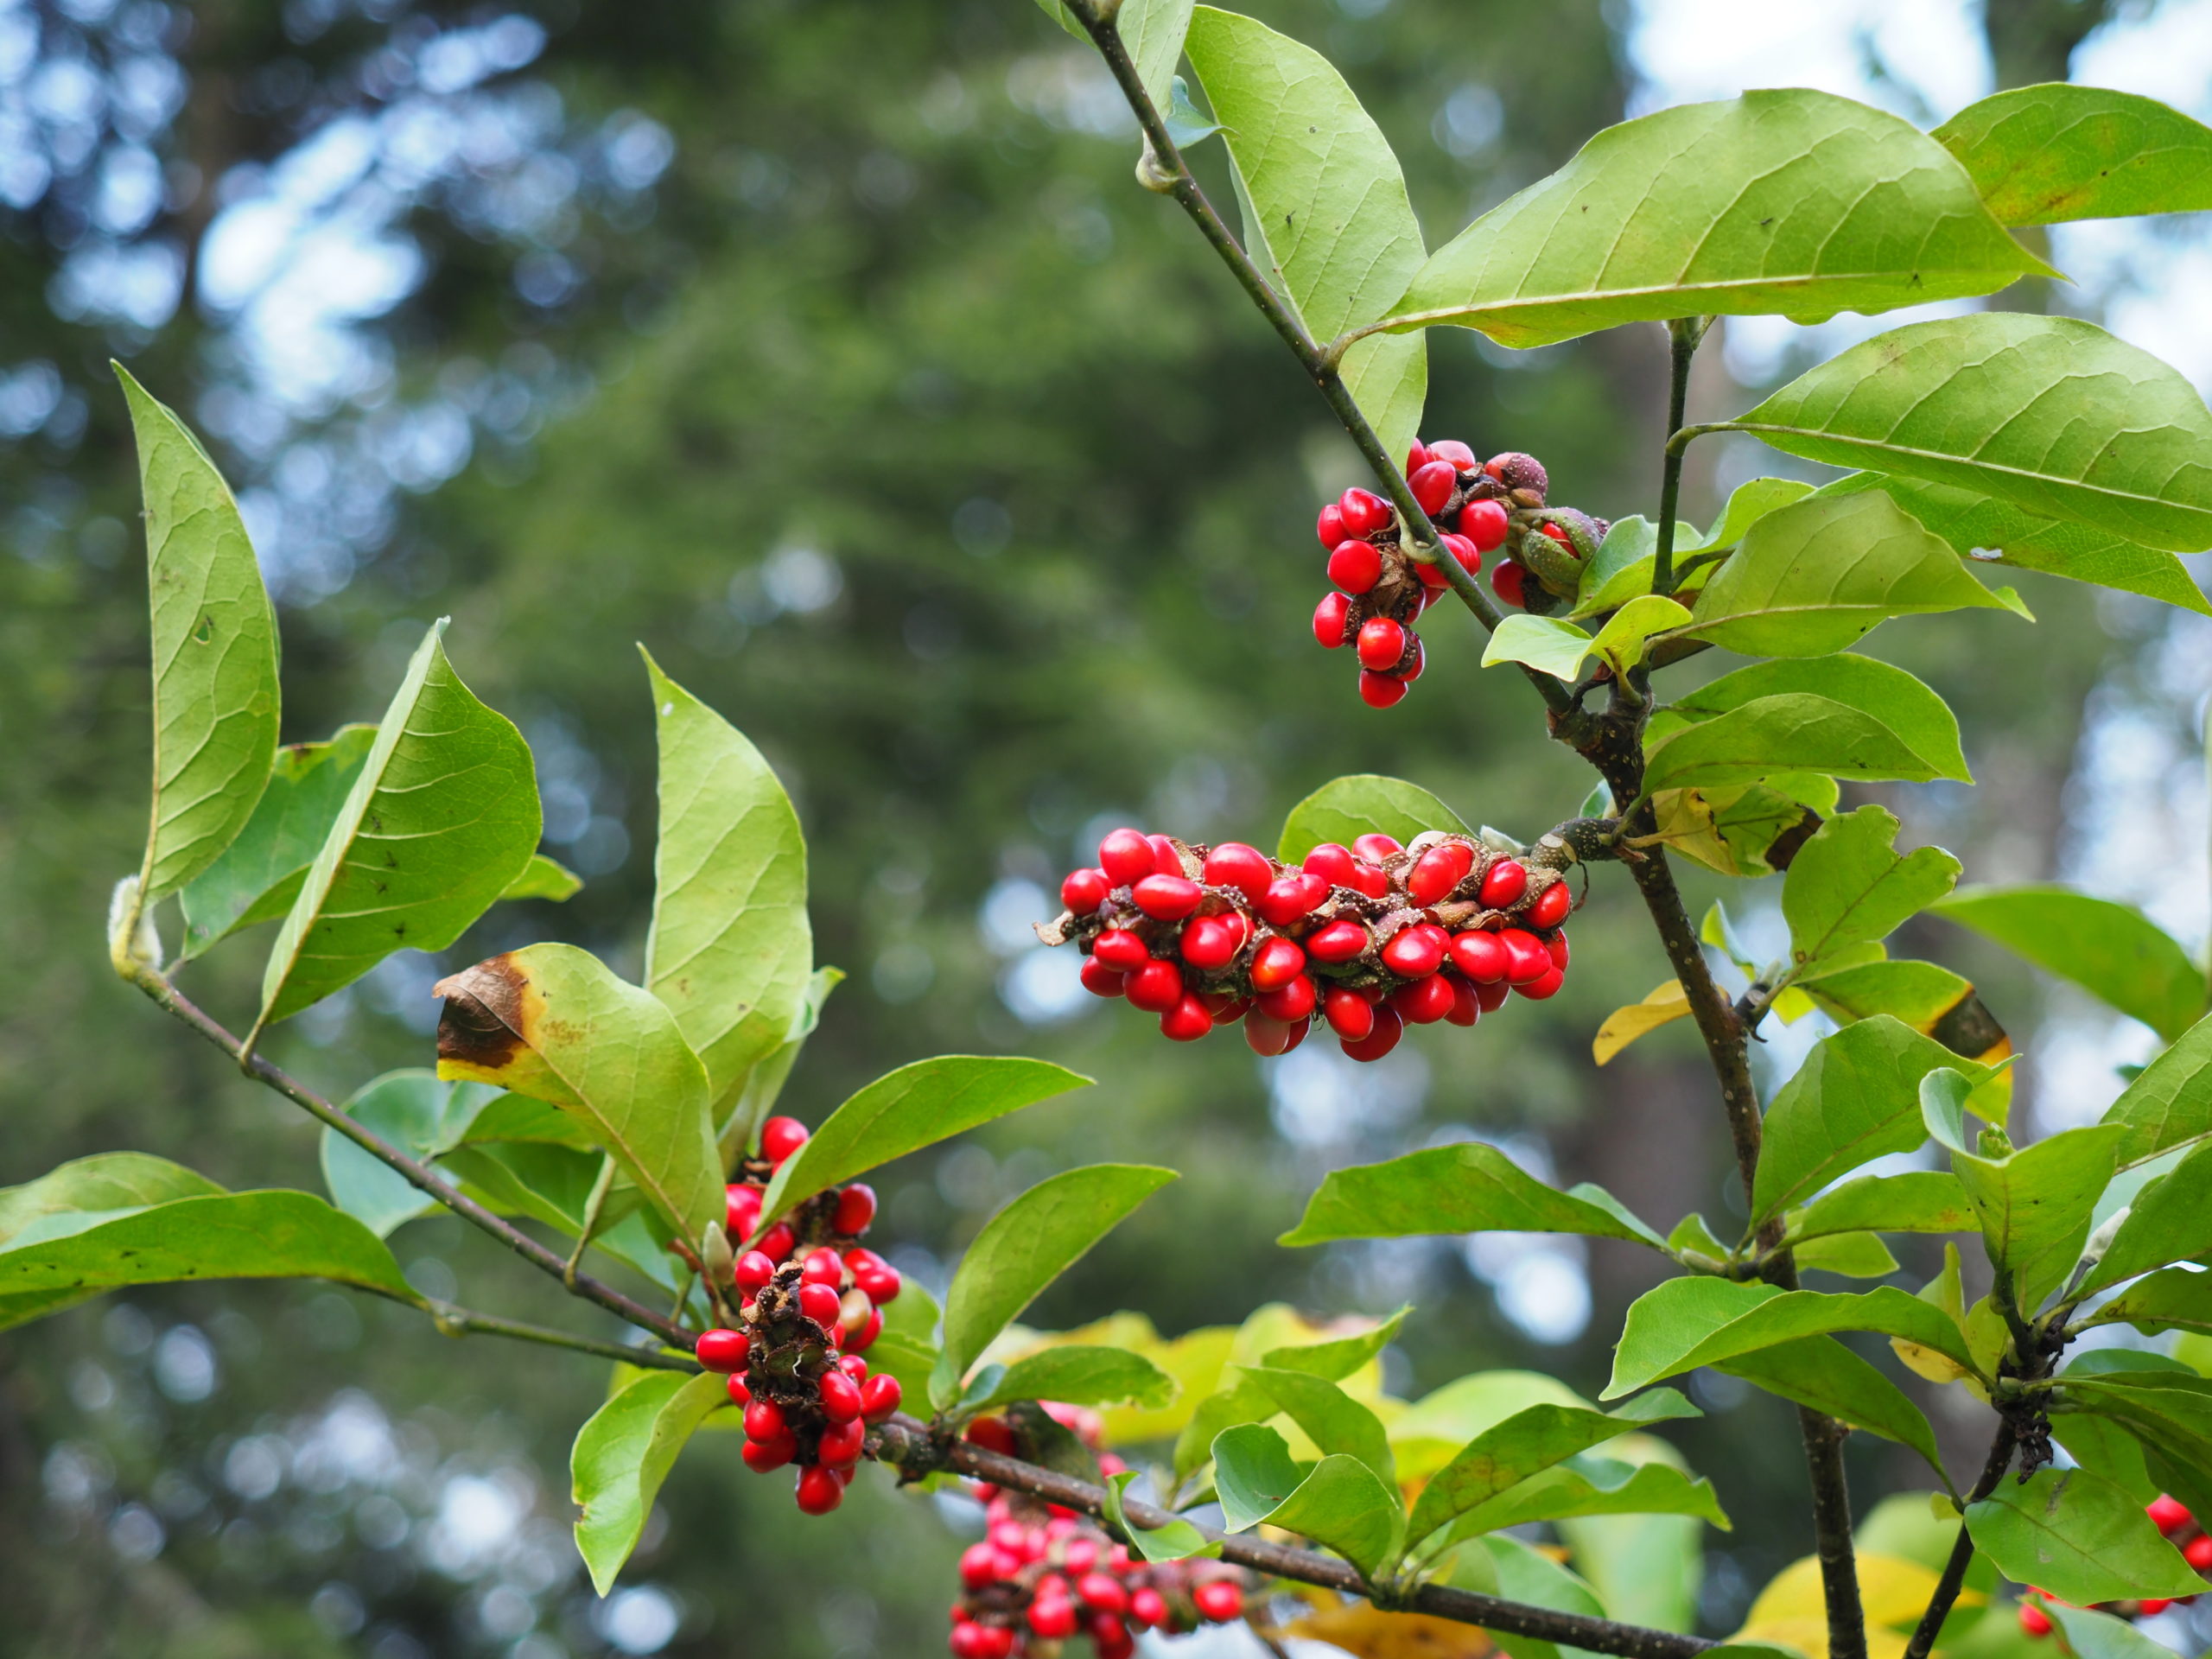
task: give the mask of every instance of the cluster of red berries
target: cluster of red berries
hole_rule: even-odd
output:
[[[1090,1518],[1072,1510],[980,1484],[971,1490],[987,1504],[987,1536],[963,1552],[959,1566],[963,1592],[951,1609],[950,1652],[958,1659],[1009,1659],[1015,1655],[1057,1656],[1061,1643],[1077,1636],[1088,1636],[1099,1659],[1129,1659],[1141,1630],[1187,1633],[1203,1622],[1226,1623],[1242,1617],[1248,1575],[1240,1568],[1210,1560],[1141,1561]],[[1020,1456],[1016,1430],[1002,1418],[985,1418],[969,1426],[968,1440],[1007,1456]],[[1043,1402],[1052,1416],[1096,1448],[1097,1414],[1054,1402]],[[1101,1453],[1100,1468],[1109,1477],[1125,1467],[1112,1453]]]
[[[1563,924],[1575,900],[1559,872],[1458,835],[1426,832],[1404,847],[1388,835],[1362,835],[1351,848],[1324,842],[1293,868],[1242,842],[1196,847],[1124,827],[1101,840],[1097,866],[1071,872],[1060,887],[1066,912],[1036,931],[1047,945],[1074,940],[1087,957],[1081,971],[1085,988],[1159,1015],[1163,1035],[1193,1041],[1217,1026],[1243,1020],[1249,1046],[1268,1057],[1295,1048],[1317,1017],[1325,1022],[1353,1059],[1376,1060],[1395,1047],[1407,1022],[1471,1025],[1515,992],[1541,1001],[1560,989],[1569,958]]]
[[[1316,639],[1325,649],[1352,645],[1360,665],[1359,691],[1369,705],[1385,709],[1399,702],[1424,667],[1424,649],[1411,624],[1449,585],[1442,565],[1414,561],[1404,548],[1398,516],[1387,499],[1356,487],[1321,510],[1316,532],[1328,554],[1327,574],[1335,588],[1317,605],[1312,624]],[[1471,575],[1482,571],[1484,556],[1534,529],[1573,551],[1567,531],[1544,516],[1547,471],[1532,455],[1510,451],[1482,462],[1462,442],[1446,440],[1426,445],[1417,442],[1408,454],[1405,473],[1411,494],[1433,523],[1454,526],[1440,535],[1444,549]],[[1492,577],[1493,589],[1510,604],[1524,603],[1523,568],[1508,558]]]
[[[862,1454],[868,1427],[887,1421],[901,1404],[900,1384],[888,1374],[871,1375],[862,1354],[882,1330],[881,1306],[896,1299],[903,1285],[897,1269],[858,1243],[875,1217],[876,1197],[868,1185],[855,1183],[811,1197],[735,1259],[728,1287],[740,1300],[736,1326],[708,1330],[696,1339],[696,1356],[705,1369],[728,1375],[729,1398],[744,1409],[744,1461],[758,1473],[797,1465],[796,1499],[800,1510],[819,1516],[837,1508]],[[759,1155],[747,1159],[728,1189],[726,1232],[734,1241],[746,1238],[759,1225],[762,1192],[773,1172],[806,1141],[809,1132],[795,1120],[779,1116],[763,1125]]]
[[[2169,1495],[2162,1495],[2147,1506],[2145,1512],[2163,1535],[2177,1543],[2189,1566],[2201,1573],[2212,1572],[2212,1536],[2197,1522],[2188,1507]],[[2096,1610],[2127,1618],[2152,1616],[2176,1604],[2171,1599],[2148,1599],[2096,1604]],[[2018,1607],[2020,1627],[2031,1637],[2046,1637],[2053,1630],[2053,1622],[2037,1601],[2024,1599]],[[2070,1605],[2045,1590],[2031,1586],[2034,1596],[2063,1605]],[[2196,1596],[2178,1599],[2183,1605],[2195,1602]]]

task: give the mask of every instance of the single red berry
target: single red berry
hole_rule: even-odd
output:
[[[857,1385],[864,1384],[868,1380],[868,1368],[865,1359],[856,1355],[847,1355],[837,1360],[836,1368]]]
[[[1087,1605],[1098,1611],[1116,1614],[1125,1611],[1128,1605],[1127,1588],[1110,1573],[1094,1571],[1082,1576],[1075,1585],[1076,1592]]]
[[[783,1410],[772,1401],[755,1399],[745,1408],[743,1417],[744,1430],[748,1440],[766,1444],[787,1437],[789,1431]]]
[[[1362,860],[1356,863],[1352,885],[1368,897],[1379,899],[1388,896],[1390,886],[1389,877],[1380,865]]]
[[[1500,936],[1494,932],[1471,930],[1454,936],[1449,950],[1454,966],[1478,986],[1503,982],[1510,969],[1510,960]]]
[[[1383,964],[1394,973],[1406,978],[1418,980],[1434,974],[1442,963],[1446,946],[1418,928],[1408,926],[1392,937],[1382,948],[1381,956]]]
[[[1375,1025],[1370,1034],[1359,1041],[1344,1041],[1339,1044],[1344,1052],[1352,1058],[1364,1062],[1379,1059],[1395,1047],[1402,1033],[1402,1022],[1395,1011],[1387,1006],[1375,1009]]]
[[[1266,892],[1255,901],[1255,907],[1262,919],[1274,926],[1286,926],[1306,916],[1328,897],[1332,882],[1307,869],[1289,873],[1270,883]]]
[[[797,1297],[798,1308],[801,1314],[828,1332],[835,1329],[839,1322],[842,1307],[841,1299],[835,1289],[823,1284],[801,1284]]]
[[[1132,1005],[1148,1013],[1163,1014],[1176,1006],[1184,994],[1183,976],[1176,963],[1160,959],[1151,959],[1128,977],[1126,994]]]
[[[1103,869],[1082,868],[1071,872],[1064,879],[1059,893],[1065,907],[1075,915],[1081,916],[1093,914],[1108,898],[1111,885]]]
[[[1484,873],[1478,891],[1478,901],[1487,908],[1502,909],[1510,906],[1519,900],[1528,887],[1528,874],[1524,866],[1512,857],[1497,860]]]
[[[1472,539],[1464,535],[1447,533],[1441,537],[1443,543],[1470,576],[1480,574],[1484,564],[1483,552]]]
[[[757,1473],[766,1473],[790,1463],[796,1455],[796,1443],[790,1436],[785,1435],[766,1442],[747,1438],[741,1453],[748,1467]]]
[[[980,1541],[966,1548],[959,1558],[958,1571],[963,1587],[971,1591],[983,1590],[996,1580],[996,1552],[988,1541]]]
[[[1154,873],[1183,878],[1186,874],[1181,852],[1172,837],[1156,834],[1147,837],[1154,852]]]
[[[1178,920],[1192,914],[1205,897],[1201,886],[1183,877],[1156,873],[1141,879],[1133,887],[1132,897],[1138,908],[1155,919]]]
[[[795,1119],[785,1116],[771,1116],[762,1127],[760,1142],[761,1154],[772,1163],[779,1165],[809,1140],[809,1131]]]
[[[1408,477],[1433,458],[1431,450],[1419,440],[1415,439],[1409,448],[1405,464],[1405,472]]]
[[[1499,600],[1506,604],[1518,607],[1524,606],[1525,569],[1515,561],[1505,560],[1493,571],[1491,579],[1493,590]]]
[[[949,1638],[949,1648],[955,1659],[984,1659],[982,1649],[978,1644],[988,1627],[957,1618]],[[957,1615],[963,1610],[955,1609]]]
[[[796,1484],[795,1495],[798,1506],[803,1513],[814,1516],[828,1514],[841,1505],[844,1493],[844,1484],[830,1471],[818,1465],[810,1465],[801,1470]]]
[[[1555,523],[1548,522],[1538,526],[1540,532],[1562,547],[1573,550],[1572,538],[1565,529]]]
[[[1194,995],[1185,995],[1173,1007],[1163,1013],[1160,1022],[1161,1033],[1172,1040],[1186,1042],[1197,1040],[1208,1033],[1213,1027],[1212,1014],[1205,1003]]]
[[[1316,989],[1313,979],[1301,972],[1275,989],[1262,993],[1255,1000],[1256,1007],[1264,1018],[1287,1024],[1301,1021],[1310,1016],[1315,1005]]]
[[[1016,1439],[1013,1428],[1002,1417],[982,1417],[971,1421],[965,1432],[965,1439],[983,1449],[1002,1455],[1013,1456],[1016,1450]]]
[[[834,1423],[849,1421],[861,1416],[861,1401],[860,1388],[839,1370],[832,1369],[823,1372],[817,1382],[823,1413]]]
[[[863,1420],[871,1424],[880,1424],[898,1410],[902,1402],[902,1386],[897,1378],[888,1374],[880,1374],[868,1377],[860,1386],[860,1396]]]
[[[1417,980],[1393,993],[1389,1003],[1407,1023],[1430,1024],[1447,1018],[1455,1007],[1456,995],[1452,982],[1439,972]]]
[[[1031,1630],[1039,1637],[1048,1640],[1061,1640],[1072,1636],[1077,1629],[1078,1616],[1073,1603],[1065,1596],[1032,1600],[1026,1617]]]
[[[1357,861],[1350,849],[1338,843],[1324,842],[1314,847],[1306,856],[1302,868],[1307,873],[1319,876],[1333,886],[1352,887],[1356,885]]]
[[[1510,533],[1510,514],[1505,505],[1497,500],[1480,500],[1469,503],[1461,512],[1458,519],[1458,532],[1471,543],[1480,554],[1493,551],[1504,543]]]
[[[1471,850],[1465,842],[1447,841],[1429,848],[1416,861],[1407,878],[1407,892],[1413,903],[1424,908],[1437,904],[1446,898],[1471,868]]]
[[[1120,1616],[1101,1614],[1094,1617],[1090,1623],[1090,1634],[1097,1659],[1130,1659],[1135,1651],[1135,1638]]]
[[[1131,1593],[1128,1621],[1141,1629],[1164,1628],[1169,1624],[1171,1613],[1164,1597],[1154,1588],[1146,1585]]]
[[[1317,535],[1325,549],[1332,549],[1346,537],[1339,506],[1335,503],[1331,503],[1321,509],[1317,520]]]
[[[2172,1496],[2162,1494],[2146,1507],[2146,1514],[2163,1535],[2170,1535],[2191,1523],[2193,1517],[2188,1507]]]
[[[1378,832],[1371,832],[1357,836],[1351,849],[1356,856],[1379,863],[1403,851],[1403,847],[1395,837]]]
[[[1218,844],[1210,850],[1204,863],[1203,878],[1208,886],[1235,887],[1256,900],[1276,877],[1274,864],[1262,851],[1246,843],[1230,842]]]
[[[757,1292],[768,1283],[776,1271],[777,1262],[760,1249],[747,1250],[738,1259],[734,1272],[734,1281],[739,1289],[748,1294]]]
[[[836,1234],[856,1236],[865,1232],[872,1224],[878,1209],[877,1197],[871,1186],[861,1183],[853,1183],[843,1189],[837,1200],[833,1225]]]
[[[1341,1039],[1356,1042],[1370,1035],[1375,1027],[1376,1008],[1357,992],[1343,987],[1332,987],[1322,997],[1323,1015],[1333,1032]]]
[[[1084,989],[1095,995],[1109,998],[1119,997],[1123,992],[1126,976],[1097,961],[1095,956],[1083,959],[1079,973],[1080,981]]]
[[[1368,706],[1377,709],[1388,709],[1402,701],[1408,691],[1407,681],[1385,674],[1363,670],[1359,676],[1357,685],[1359,696]]]
[[[1316,607],[1312,621],[1312,629],[1318,642],[1325,649],[1338,649],[1346,643],[1345,632],[1350,609],[1350,601],[1344,593],[1332,591],[1323,597]]]
[[[1320,962],[1336,963],[1350,961],[1360,956],[1367,950],[1370,941],[1369,931],[1362,923],[1348,918],[1340,918],[1326,924],[1309,936],[1304,943],[1309,956]]]
[[[1197,1586],[1192,1593],[1193,1600],[1202,1616],[1210,1622],[1224,1623],[1243,1616],[1243,1598],[1241,1589],[1235,1582],[1224,1580],[1212,1580]]]
[[[2149,1617],[2162,1612],[2175,1604],[2169,1599],[2152,1598],[2140,1601],[2139,1611],[2141,1616]],[[2185,1599],[2192,1601],[2196,1599],[2192,1597]]]
[[[1423,586],[1422,608],[1440,597],[1442,591],[1449,587],[1449,577],[1440,563],[1416,563],[1413,564],[1413,570]]]
[[[1408,484],[1416,501],[1425,512],[1433,517],[1441,513],[1457,487],[1456,469],[1447,462],[1433,461],[1417,469],[1409,476]]]
[[[789,1223],[779,1222],[762,1236],[757,1247],[760,1253],[767,1255],[774,1262],[780,1263],[788,1259],[796,1247],[796,1234]]]
[[[1330,555],[1326,569],[1329,580],[1346,595],[1362,595],[1372,590],[1381,578],[1383,563],[1380,550],[1369,542],[1350,539],[1338,545]]]
[[[1495,983],[1476,985],[1475,988],[1479,1008],[1484,1014],[1494,1014],[1508,1000],[1511,987],[1502,980]]]
[[[1124,827],[1111,831],[1100,841],[1098,850],[1099,866],[1116,887],[1130,886],[1155,871],[1155,854],[1149,840],[1138,830]]]
[[[1516,983],[1511,986],[1513,991],[1531,1000],[1546,1000],[1556,994],[1563,982],[1564,971],[1555,967],[1549,967],[1544,974],[1534,981],[1524,983]]]
[[[1471,1027],[1476,1024],[1481,1011],[1478,992],[1469,982],[1455,975],[1448,974],[1445,976],[1452,988],[1454,1000],[1452,1010],[1444,1016],[1449,1022],[1456,1026]]]
[[[1357,642],[1357,654],[1362,665],[1371,671],[1379,672],[1396,666],[1405,651],[1405,631],[1402,625],[1388,618],[1371,618],[1360,626]]]
[[[1230,992],[1202,992],[1197,994],[1198,999],[1207,1009],[1213,1025],[1217,1027],[1233,1024],[1243,1019],[1252,1005],[1252,998],[1237,996]]]
[[[1449,461],[1461,473],[1479,471],[1479,462],[1473,451],[1465,442],[1446,439],[1427,445],[1430,459]]]
[[[695,1344],[695,1356],[700,1364],[708,1370],[725,1374],[740,1372],[746,1369],[749,1350],[749,1338],[744,1332],[718,1327],[702,1332]]]
[[[731,1402],[741,1409],[750,1403],[752,1397],[744,1371],[737,1371],[728,1375],[726,1380],[726,1392]]]
[[[802,1270],[802,1283],[824,1285],[835,1287],[842,1287],[845,1271],[842,1261],[836,1251],[826,1246],[811,1250],[806,1257]]]
[[[1419,678],[1425,669],[1425,647],[1421,639],[1408,631],[1408,653],[1396,668],[1389,671],[1389,677],[1408,684]]]
[[[1273,1019],[1255,1007],[1244,1020],[1245,1039],[1252,1051],[1264,1058],[1277,1057],[1294,1048],[1302,1039],[1308,1027],[1307,1020],[1284,1021]]]
[[[1497,937],[1506,953],[1508,982],[1517,986],[1532,982],[1554,969],[1548,949],[1533,933],[1520,928],[1507,928],[1500,931]]]
[[[835,1469],[848,1469],[856,1464],[863,1452],[868,1425],[856,1415],[826,1428],[819,1437],[818,1455],[822,1464]]]
[[[2184,1559],[2191,1567],[2202,1573],[2212,1567],[2212,1535],[2200,1533],[2196,1537],[2190,1540],[2182,1549]]]
[[[1363,537],[1385,529],[1394,522],[1395,515],[1389,503],[1380,497],[1368,491],[1355,488],[1346,491],[1339,499],[1338,506],[1344,536],[1351,537]]]
[[[1280,988],[1303,972],[1306,960],[1305,950],[1294,942],[1280,935],[1266,938],[1256,949],[1249,972],[1255,992],[1264,993]]]
[[[1537,895],[1527,912],[1527,918],[1534,927],[1551,929],[1565,919],[1573,908],[1573,895],[1567,881],[1563,879],[1554,882]]]
[[[735,1242],[747,1237],[758,1224],[762,1189],[745,1183],[730,1184],[726,1192],[725,1233],[729,1239]]]
[[[1128,929],[1108,929],[1098,935],[1092,946],[1092,958],[1116,971],[1128,973],[1141,968],[1151,959],[1149,949],[1139,935]]]
[[[1569,964],[1569,949],[1567,937],[1563,929],[1554,931],[1544,941],[1548,953],[1554,967],[1564,970]]]
[[[1224,916],[1193,917],[1181,930],[1178,949],[1185,963],[1204,972],[1213,972],[1227,965],[1240,951],[1243,943],[1243,929]]]
[[[896,1268],[880,1260],[874,1264],[855,1270],[855,1284],[872,1303],[880,1306],[896,1300],[903,1287],[903,1277]]]
[[[864,1352],[881,1333],[884,1321],[880,1309],[872,1309],[857,1330],[848,1330],[843,1338],[843,1346],[848,1353]]]
[[[2029,1636],[2034,1637],[2048,1637],[2053,1628],[2052,1622],[2042,1608],[2031,1602],[2024,1601],[2019,1605],[2018,1619],[2021,1629]]]
[[[1078,1578],[1091,1570],[1100,1558],[1100,1546],[1095,1539],[1080,1536],[1071,1537],[1063,1548],[1062,1563],[1070,1577]]]

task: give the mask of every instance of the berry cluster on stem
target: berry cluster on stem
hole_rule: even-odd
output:
[[[1198,846],[1124,827],[1101,840],[1097,866],[1071,871],[1060,888],[1065,912],[1036,930],[1048,945],[1073,941],[1084,954],[1084,986],[1158,1015],[1164,1036],[1195,1041],[1219,1025],[1243,1022],[1248,1046],[1265,1057],[1297,1047],[1316,1020],[1325,1023],[1351,1058],[1370,1062],[1391,1052],[1408,1023],[1471,1026],[1515,993],[1541,1001],[1560,988],[1570,957],[1563,923],[1576,902],[1564,875],[1532,857],[1502,852],[1467,836],[1427,831],[1404,847],[1389,835],[1364,834],[1351,848],[1323,842],[1294,868],[1241,842]]]
[[[2201,1573],[2212,1573],[2212,1534],[2208,1534],[2187,1506],[2169,1495],[2163,1494],[2145,1507],[2146,1514],[2161,1533],[2180,1548],[2187,1563]],[[2039,1637],[2050,1635],[2055,1625],[2041,1603],[2070,1605],[2041,1587],[2031,1586],[2031,1599],[2023,1599],[2018,1606],[2018,1623],[2029,1636]],[[2149,1599],[2094,1604],[2095,1611],[2129,1619],[2155,1615],[2177,1604],[2173,1599]],[[2192,1604],[2198,1599],[2195,1595],[2177,1599],[2182,1605]]]

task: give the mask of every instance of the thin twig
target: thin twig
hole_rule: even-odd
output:
[[[1961,1591],[1974,1551],[1974,1543],[1962,1521],[1961,1530],[1926,1610],[1904,1655],[1904,1659],[1926,1659]],[[1967,1504],[1986,1498],[2002,1478],[2011,1462],[2016,1441],[2010,1421],[2001,1421],[1984,1468],[1965,1501]]]
[[[1670,442],[1683,427],[1689,375],[1695,353],[1710,320],[1700,318],[1676,318],[1668,322],[1670,367],[1669,400],[1658,522],[1656,528],[1651,592],[1661,596],[1672,594],[1675,583],[1673,559],[1675,520],[1683,467],[1683,452]]]
[[[429,1299],[429,1306],[435,1323],[442,1333],[456,1338],[469,1334],[488,1334],[580,1351],[642,1368],[696,1373],[702,1369],[693,1357],[659,1348],[649,1348],[580,1336],[552,1328],[528,1324]]]

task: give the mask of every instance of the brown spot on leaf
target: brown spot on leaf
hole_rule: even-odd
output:
[[[527,979],[509,954],[501,954],[436,982],[432,993],[444,1000],[436,1037],[439,1061],[458,1062],[494,1071],[503,1069],[524,1046],[519,1028],[524,1022],[522,999]]]

